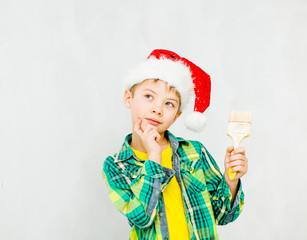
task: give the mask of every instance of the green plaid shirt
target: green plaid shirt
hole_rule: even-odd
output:
[[[242,210],[244,202],[244,196],[241,186],[241,182],[239,182],[239,188],[233,205],[231,208],[231,194],[227,184],[216,163],[204,146],[199,141],[188,141],[181,138],[177,138],[168,131],[164,133],[170,142],[173,154],[172,157],[173,169],[168,169],[150,160],[145,161],[137,159],[129,144],[132,138],[131,133],[127,136],[123,145],[118,153],[108,157],[104,162],[102,174],[103,178],[107,185],[109,196],[115,207],[127,217],[131,228],[130,239],[155,240],[165,240],[169,238],[164,202],[162,193],[169,183],[171,178],[175,177],[179,183],[181,190],[190,237],[191,240],[204,239],[209,240],[218,239],[216,224],[220,225],[224,225],[235,220],[239,215]]]

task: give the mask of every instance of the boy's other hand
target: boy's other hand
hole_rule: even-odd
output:
[[[231,146],[227,148],[225,156],[225,163],[224,161],[225,167],[225,178],[227,183],[237,182],[241,177],[247,173],[248,169],[248,160],[246,156],[245,155],[245,149],[244,147],[240,147],[235,149],[233,148],[235,147]],[[230,169],[231,167],[233,172],[237,172],[236,175],[233,180],[230,180],[228,173],[228,171],[229,167]]]
[[[134,130],[138,135],[141,139],[143,145],[148,155],[148,159],[149,159],[158,163],[161,164],[161,153],[162,151],[160,145],[159,146],[160,135],[157,130],[157,127],[154,126],[150,124],[147,124],[143,130],[141,126],[142,122],[142,120],[143,119],[139,118],[136,123],[134,129]]]

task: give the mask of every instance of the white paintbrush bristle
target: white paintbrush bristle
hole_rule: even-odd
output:
[[[242,122],[251,123],[252,119],[252,111],[240,112],[236,111],[232,111],[229,117],[229,122]]]

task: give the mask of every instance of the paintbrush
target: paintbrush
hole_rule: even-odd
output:
[[[251,111],[243,112],[232,111],[229,117],[228,129],[227,130],[227,135],[231,137],[234,143],[234,149],[238,148],[242,140],[250,135],[251,124],[252,118],[252,113]],[[228,171],[229,176],[232,181],[236,175],[237,172],[232,172],[231,169],[233,168],[229,168]]]

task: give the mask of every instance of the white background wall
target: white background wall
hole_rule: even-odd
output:
[[[212,96],[211,105],[207,111],[208,122],[206,130],[199,135],[183,129],[183,115],[170,130],[176,135],[198,140],[205,144],[223,170],[224,149],[232,143],[225,134],[230,110],[253,110],[254,116],[251,137],[244,141],[249,159],[249,173],[242,178],[246,196],[246,203],[242,214],[236,222],[218,228],[221,239],[257,240],[307,239],[307,213],[306,154],[307,114],[306,110],[307,70],[307,2],[303,0],[214,1],[204,0],[192,1],[166,0],[152,1],[138,0],[122,1],[90,0],[18,1],[0,0],[0,231],[0,240],[38,239],[51,240],[106,239],[111,240],[128,239],[129,229],[127,221],[111,204],[101,174],[102,165],[105,157],[116,152],[131,129],[129,111],[122,105],[122,92],[120,80],[128,69],[146,58],[150,51],[156,48],[170,49],[191,60],[208,72],[212,78]]]

